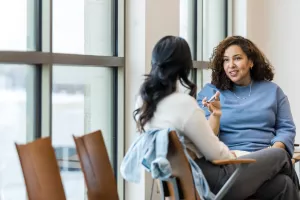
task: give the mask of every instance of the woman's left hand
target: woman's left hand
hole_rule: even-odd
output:
[[[220,92],[218,90],[215,95],[215,100],[211,102],[207,102],[207,98],[205,97],[202,101],[203,106],[207,107],[208,109],[212,114],[212,115],[220,117],[222,115],[220,99],[219,96],[220,96]]]
[[[281,148],[285,149],[285,144],[281,142],[276,142],[271,146],[274,148]]]

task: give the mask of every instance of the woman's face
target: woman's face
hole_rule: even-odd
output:
[[[235,45],[231,45],[225,50],[223,58],[223,64],[224,70],[228,78],[234,83],[238,85],[245,86],[251,83],[250,69],[253,67],[253,61],[249,60],[247,56],[240,47],[241,46]]]

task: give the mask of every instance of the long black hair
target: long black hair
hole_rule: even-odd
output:
[[[146,76],[145,80],[140,89],[139,94],[143,102],[141,107],[135,110],[133,114],[136,121],[138,130],[143,133],[145,124],[152,118],[156,109],[158,103],[165,97],[176,91],[177,79],[186,88],[190,90],[189,95],[195,97],[196,93],[196,85],[189,80],[188,77],[190,72],[193,67],[191,53],[188,43],[184,39],[180,37],[170,36],[165,36],[157,42],[152,52],[152,59],[151,63],[152,67],[150,73],[144,76]]]

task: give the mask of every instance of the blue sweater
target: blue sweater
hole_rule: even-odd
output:
[[[232,150],[256,151],[268,147],[278,141],[284,143],[289,154],[292,155],[294,150],[294,142],[296,130],[293,120],[288,99],[279,86],[272,82],[268,81],[253,81],[251,88],[251,93],[249,98],[250,86],[234,86],[233,91],[228,90],[220,91],[220,98],[222,109],[222,115],[220,121],[220,129],[219,138]],[[202,108],[202,100],[205,96],[209,99],[218,89],[213,84],[206,84],[204,88],[199,93],[197,99],[198,103]],[[207,118],[210,114],[207,108],[203,108],[205,111]],[[241,97],[245,97],[247,99],[242,99]]]

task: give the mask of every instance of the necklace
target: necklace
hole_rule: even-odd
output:
[[[251,96],[252,86],[252,82],[251,80],[250,87],[250,88],[248,96],[249,98]],[[236,98],[241,99],[247,99],[247,97],[240,97],[235,94],[235,92],[232,93],[234,94]]]

